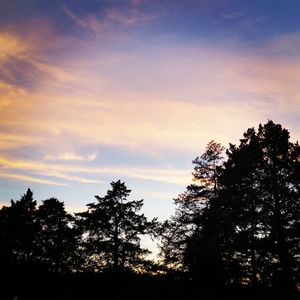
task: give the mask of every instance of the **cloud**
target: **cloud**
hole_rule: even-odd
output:
[[[139,168],[126,164],[108,168],[97,168],[97,154],[104,145],[127,152],[135,151],[146,157],[149,153],[157,153],[157,160],[173,155],[177,157],[198,155],[209,140],[214,139],[226,145],[230,142],[236,142],[246,128],[271,119],[293,129],[294,135],[299,139],[300,126],[296,116],[300,114],[299,100],[300,57],[295,51],[294,56],[285,55],[289,45],[297,44],[295,36],[283,36],[268,42],[262,48],[233,50],[225,44],[212,45],[199,41],[182,46],[167,38],[155,37],[144,41],[129,36],[114,47],[104,49],[99,37],[93,37],[89,41],[76,37],[64,41],[62,36],[53,38],[53,45],[46,40],[43,46],[41,32],[46,32],[46,39],[56,34],[45,28],[26,38],[14,30],[0,31],[0,40],[5,41],[0,63],[5,72],[0,77],[0,156],[8,159],[0,162],[8,176],[26,180],[25,176],[43,179],[58,178],[67,182],[100,183],[108,175],[129,177],[144,180],[183,185],[189,177],[184,169],[177,172],[175,166],[163,172],[146,166]],[[123,13],[116,9],[107,11],[106,22],[122,23],[133,22],[123,19]],[[114,159],[112,153],[103,158],[108,166]],[[67,52],[57,50],[69,48],[80,50]],[[273,47],[277,50],[269,57]],[[106,36],[114,37],[113,31]],[[58,57],[52,54],[58,52]],[[11,169],[14,173],[6,172]]]
[[[13,26],[0,30],[0,41],[1,45],[0,58],[0,89],[5,89],[6,92],[10,92],[14,89],[16,91],[36,90],[44,86],[54,84],[64,84],[68,81],[72,80],[72,75],[60,66],[58,61],[50,60],[48,52],[61,50],[62,42],[62,37],[57,37],[55,33],[47,22],[41,21],[39,22],[29,22],[23,26]]]
[[[189,174],[186,170],[170,169],[171,168],[163,169],[147,167],[139,168],[127,166],[107,167],[102,167],[73,165],[55,164],[50,163],[26,160],[16,160],[5,158],[0,158],[0,166],[3,171],[2,173],[2,177],[13,178],[10,172],[16,172],[14,176],[20,180],[33,182],[33,177],[20,175],[20,172],[28,172],[26,173],[50,177],[54,177],[67,180],[68,181],[76,181],[82,183],[93,183],[98,184],[103,182],[99,180],[99,176],[127,177],[142,180],[156,181],[174,184],[180,184],[187,183],[189,179]],[[36,181],[35,182],[47,184],[53,184],[53,182],[48,180],[41,180],[40,182]],[[93,179],[82,177],[85,175],[94,176]],[[79,176],[73,174],[79,174]]]
[[[47,185],[62,186],[66,186],[66,184],[63,184],[63,183],[45,179],[43,179],[39,177],[34,177],[17,173],[13,173],[5,172],[2,170],[0,170],[0,177],[4,179],[9,179],[13,180],[29,182],[43,184]]]
[[[266,42],[266,44],[262,49],[263,54],[266,56],[272,57],[273,59],[280,58],[282,61],[283,57],[287,62],[295,60],[299,60],[300,40],[300,31],[295,32],[277,36],[274,36],[273,38]]]
[[[116,36],[123,32],[125,28],[134,26],[144,24],[156,18],[155,14],[149,13],[141,12],[138,8],[143,1],[134,1],[131,6],[119,8],[118,6],[109,7],[103,11],[96,11],[92,14],[88,13],[82,16],[78,16],[71,8],[65,5],[62,8],[66,15],[79,27],[90,30],[97,35],[102,37],[108,34],[112,34]]]
[[[142,23],[150,21],[155,19],[156,17],[155,15],[142,13],[135,9],[131,9],[127,10],[124,14],[124,11],[119,9],[114,8],[107,11],[106,15],[108,19],[115,23],[126,26],[131,26]]]
[[[80,170],[85,170],[83,169],[77,169],[69,166],[48,164],[35,161],[16,160],[12,160],[4,158],[0,158],[0,164],[2,171],[7,170],[16,172],[14,174],[6,172],[1,173],[3,178],[14,178],[25,181],[47,184],[54,184],[53,181],[42,179],[40,181],[36,179],[37,175],[47,177],[54,177],[65,180],[70,181],[76,181],[82,183],[102,183],[98,180],[90,179],[74,175],[72,175]],[[30,174],[34,174],[36,177],[26,176],[19,173],[22,172],[26,172]],[[71,172],[73,174],[67,174]]]
[[[97,158],[97,154],[95,153],[90,154],[83,156],[85,155],[81,155],[71,152],[65,152],[67,153],[62,153],[57,156],[46,155],[45,160],[54,161],[84,161],[89,162],[93,161]]]
[[[15,56],[22,56],[27,51],[28,47],[27,43],[23,40],[22,40],[17,37],[5,32],[1,32],[0,35],[0,42],[1,46],[0,57],[0,61],[6,60],[8,57]]]
[[[41,144],[41,139],[38,137],[37,136],[28,140],[29,139],[25,136],[20,134],[18,135],[16,135],[12,133],[6,133],[4,134],[0,134],[0,150],[4,150],[5,149],[9,150],[24,146],[25,145],[34,145],[36,146]]]
[[[95,32],[101,32],[103,29],[103,23],[94,15],[89,15],[82,17],[78,17],[68,6],[64,5],[63,8],[63,10],[66,14],[68,16],[74,21],[77,26],[89,29]]]
[[[43,170],[39,171],[35,171],[34,173],[42,176],[53,177],[54,177],[70,182],[74,181],[79,183],[86,184],[101,184],[104,182],[101,180],[91,179],[85,178],[81,176],[76,176],[65,173],[60,170],[58,171],[54,169],[55,170],[50,170],[46,172]]]
[[[93,161],[95,157],[79,154],[79,147],[96,148],[105,145],[113,147],[122,147],[128,151],[135,150],[148,152],[166,153],[170,151],[196,153],[212,138],[226,144],[238,136],[248,127],[275,117],[281,122],[287,115],[299,112],[299,95],[298,91],[300,63],[297,58],[287,62],[282,56],[265,58],[262,51],[257,53],[246,51],[237,55],[225,47],[221,50],[202,43],[187,47],[183,46],[176,49],[167,44],[156,46],[138,46],[128,53],[102,52],[96,42],[91,41],[91,45],[85,48],[88,52],[78,54],[78,58],[66,56],[63,66],[57,63],[37,65],[44,72],[45,78],[37,78],[37,89],[32,91],[20,89],[18,85],[2,83],[2,87],[5,93],[0,96],[0,126],[4,129],[0,143],[0,148],[7,154],[7,150],[19,149],[32,145],[40,152],[41,158],[45,157],[49,160],[74,161]]]
[[[149,0],[131,0],[132,5],[135,7],[142,5],[142,4],[151,1]]]

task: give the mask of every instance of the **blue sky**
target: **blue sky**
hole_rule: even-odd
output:
[[[145,199],[144,211],[148,217],[158,216],[162,221],[174,212],[173,199],[191,182],[192,160],[203,152],[206,144],[213,139],[227,146],[229,142],[237,143],[245,130],[271,119],[289,129],[293,142],[300,137],[300,5],[298,1],[234,1],[208,0],[166,1],[162,0],[84,1],[0,0],[0,203],[7,204],[11,198],[17,199],[30,187],[39,201],[53,196],[63,201],[70,211],[84,210],[86,204],[94,200],[94,195],[104,195],[113,180],[122,179],[132,191],[132,199]]]

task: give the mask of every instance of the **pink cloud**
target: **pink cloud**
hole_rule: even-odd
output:
[[[132,5],[136,7],[141,5],[142,4],[151,1],[149,0],[131,0]]]
[[[65,5],[64,7],[63,5],[63,11],[79,26],[85,28],[87,28],[95,32],[100,32],[102,29],[103,31],[103,26],[102,22],[98,20],[98,18],[94,15],[88,15],[84,17],[78,17],[70,8]]]
[[[134,9],[123,11],[114,8],[107,11],[107,18],[112,21],[119,24],[123,25],[128,26],[134,25],[142,22],[146,22],[154,19],[156,17],[153,15],[145,14],[138,11]]]
[[[113,8],[109,9],[105,12],[105,16],[100,19],[100,16],[97,15],[97,11],[95,14],[91,14],[81,17],[77,16],[72,10],[72,9],[65,5],[63,6],[63,10],[67,16],[71,18],[77,26],[84,28],[89,29],[96,33],[109,33],[115,31],[116,28],[115,25],[129,26],[133,26],[142,23],[150,21],[156,18],[154,15],[140,12],[136,7],[143,2],[140,0],[138,1],[136,0],[132,8],[128,8],[121,10],[117,8]]]

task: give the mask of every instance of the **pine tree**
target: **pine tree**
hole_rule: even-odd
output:
[[[88,211],[79,215],[82,218],[81,223],[84,229],[85,246],[88,253],[88,264],[95,270],[109,270],[115,272],[122,272],[126,270],[133,270],[139,268],[143,263],[145,257],[150,251],[141,247],[141,236],[148,234],[154,231],[156,224],[156,218],[149,222],[144,215],[139,213],[143,205],[143,200],[129,201],[127,199],[131,191],[120,180],[111,184],[111,188],[104,197],[95,196],[97,202],[88,204]]]
[[[208,256],[204,257],[204,252],[210,255],[212,254],[211,250],[198,253],[204,249],[200,245],[203,239],[203,221],[207,219],[208,209],[217,198],[219,190],[219,178],[222,167],[222,153],[225,149],[218,143],[212,141],[207,144],[206,150],[201,156],[192,161],[194,165],[193,179],[194,183],[188,186],[185,192],[179,195],[175,202],[176,208],[175,215],[170,218],[164,225],[164,231],[162,235],[162,239],[161,254],[164,260],[170,267],[189,272],[191,276],[199,276],[199,269],[203,267],[203,260],[207,260]],[[205,240],[206,246],[208,241]],[[210,245],[214,247],[217,245]]]

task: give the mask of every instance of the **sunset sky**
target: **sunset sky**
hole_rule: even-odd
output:
[[[206,144],[213,139],[227,147],[229,142],[237,143],[246,129],[271,119],[289,129],[292,142],[300,138],[300,4],[299,0],[120,0],[0,0],[0,202],[7,205],[11,199],[17,200],[30,187],[38,201],[54,196],[64,202],[69,211],[85,210],[85,205],[94,201],[94,195],[104,195],[113,180],[122,179],[132,191],[130,199],[144,199],[144,213],[149,217],[158,216],[162,221],[174,212],[173,199],[191,182],[192,160],[203,153]]]

